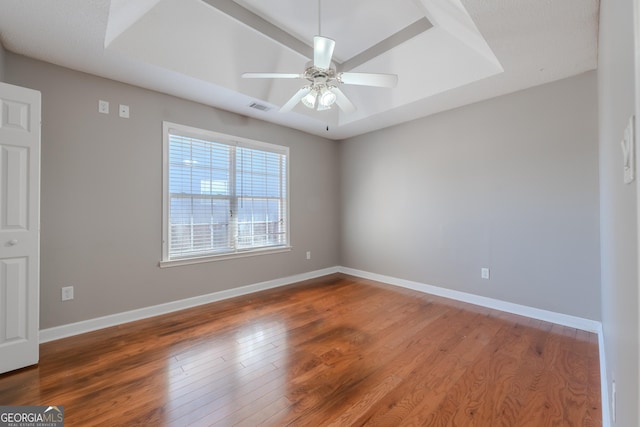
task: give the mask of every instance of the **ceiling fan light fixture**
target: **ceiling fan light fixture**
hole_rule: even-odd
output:
[[[396,87],[398,79],[397,75],[374,73],[344,72],[338,73],[332,59],[335,46],[335,41],[321,35],[320,8],[320,0],[318,0],[318,35],[314,37],[312,60],[306,64],[304,72],[300,74],[290,73],[243,73],[242,78],[282,78],[291,79],[296,78],[308,80],[307,84],[296,92],[280,109],[281,112],[289,112],[299,103],[312,110],[322,111],[331,109],[335,103],[341,111],[347,114],[354,112],[356,108],[353,104],[339,87],[342,84],[348,84],[379,87]]]
[[[316,104],[316,101],[318,97],[318,92],[317,88],[311,88],[310,92],[305,96],[301,99],[301,101],[307,108],[314,109]]]
[[[325,86],[320,90],[319,106],[326,107],[324,108],[329,108],[335,103],[337,98],[335,93],[331,91],[331,89]]]

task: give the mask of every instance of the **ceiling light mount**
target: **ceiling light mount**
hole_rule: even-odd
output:
[[[303,72],[302,77],[312,82],[316,82],[321,79],[325,81],[337,80],[337,74],[335,68],[335,64],[331,63],[329,68],[319,68],[314,65],[313,62],[308,62],[305,69],[304,74]]]

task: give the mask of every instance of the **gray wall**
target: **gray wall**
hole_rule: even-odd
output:
[[[600,320],[597,111],[596,72],[590,72],[579,76],[468,106],[344,141],[340,148],[342,183],[342,261],[344,266],[595,320]],[[480,279],[481,267],[491,268],[491,280]]]
[[[338,150],[335,142],[179,99],[7,53],[5,76],[10,83],[41,90],[43,99],[41,224],[41,328],[46,328],[316,270],[339,265],[338,209]],[[157,265],[161,257],[162,120],[189,125],[290,147],[291,229],[292,252],[161,269]],[[75,285],[75,300],[60,302],[60,287]],[[116,115],[118,103],[130,105],[131,119],[121,119]],[[110,101],[111,115],[98,114],[98,99]],[[313,258],[307,262],[305,255],[309,249]]]
[[[617,396],[617,426],[637,426],[640,421],[638,406],[640,399],[638,376],[639,372],[638,283],[638,241],[637,180],[630,185],[623,185],[622,154],[620,144],[627,121],[635,114],[634,83],[634,13],[632,1],[602,1],[600,7],[600,31],[599,46],[598,87],[600,106],[600,182],[601,204],[602,312],[608,375],[609,382],[616,380]]]

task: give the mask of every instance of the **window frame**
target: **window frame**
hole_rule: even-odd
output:
[[[291,251],[290,218],[290,147],[235,136],[175,123],[163,121],[163,139],[162,172],[163,177],[162,192],[162,256],[159,267],[167,267],[200,263]],[[278,246],[267,246],[243,249],[236,248],[235,251],[215,254],[207,254],[190,256],[173,259],[169,259],[170,245],[170,205],[171,201],[169,181],[170,134],[207,140],[232,146],[278,153],[286,156],[286,187],[285,220],[286,243]],[[231,200],[236,200],[242,196],[235,194],[229,196]],[[236,171],[234,162],[234,170],[230,172],[235,178]]]

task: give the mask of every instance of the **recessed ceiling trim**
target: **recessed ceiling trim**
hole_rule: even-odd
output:
[[[247,26],[259,32],[277,42],[302,55],[306,58],[312,57],[313,53],[313,48],[285,31],[277,27],[256,14],[232,1],[226,0],[201,0],[205,3],[215,8]]]
[[[341,71],[349,71],[382,54],[394,48],[404,42],[432,28],[433,24],[425,17],[409,25],[403,29],[385,39],[373,46],[358,54],[341,64]]]
[[[105,49],[121,34],[134,24],[142,17],[157,5],[162,0],[142,0],[135,2],[124,0],[111,0],[104,42]]]

